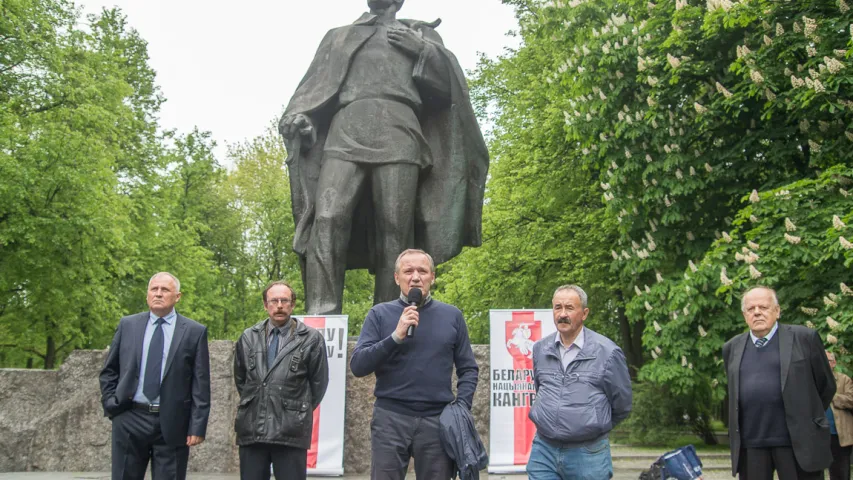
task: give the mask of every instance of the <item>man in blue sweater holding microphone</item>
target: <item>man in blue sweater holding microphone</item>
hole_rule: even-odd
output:
[[[371,425],[371,480],[396,480],[405,478],[410,458],[414,456],[416,477],[420,479],[445,480],[454,475],[452,461],[443,450],[439,435],[439,417],[446,405],[454,401],[451,382],[454,364],[458,375],[456,401],[471,409],[479,371],[473,354],[465,321],[459,309],[431,298],[429,291],[435,279],[435,267],[432,257],[423,250],[410,249],[401,253],[395,263],[395,280],[401,291],[400,299],[375,305],[367,315],[351,360],[351,369],[356,378],[374,373],[376,377],[374,410]]]

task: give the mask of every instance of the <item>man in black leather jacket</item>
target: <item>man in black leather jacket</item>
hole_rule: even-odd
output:
[[[240,460],[241,480],[269,480],[271,463],[276,480],[306,479],[307,452],[311,444],[314,410],[320,403],[328,386],[328,365],[324,338],[320,332],[290,317],[297,297],[288,283],[278,281],[270,284],[263,292],[264,307],[269,314],[269,318],[245,330],[236,345],[234,361],[234,377],[240,400],[235,422],[235,427]]]

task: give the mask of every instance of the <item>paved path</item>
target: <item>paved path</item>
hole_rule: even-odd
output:
[[[0,480],[110,480],[110,473],[91,473],[45,472],[29,473],[0,473]],[[188,475],[188,480],[238,480],[240,475],[232,474],[206,474],[192,473]],[[489,475],[481,473],[481,480],[527,480],[527,475]],[[705,480],[727,480],[732,478],[728,472],[712,471],[704,474]],[[639,475],[639,470],[635,473],[623,471],[615,471],[614,480],[636,480]],[[368,476],[348,476],[342,477],[346,480],[369,480]],[[312,480],[323,480],[340,477],[307,477]]]
[[[650,448],[635,448],[618,445],[613,445],[612,452],[614,471],[614,480],[637,480],[641,471],[647,469],[665,450]],[[65,472],[23,472],[19,473],[0,473],[0,480],[110,480],[110,473],[100,472],[77,473]],[[698,452],[704,464],[704,480],[731,480],[729,455],[727,451],[714,451],[712,452]],[[239,474],[214,474],[190,473],[187,480],[239,480]],[[527,480],[527,475],[488,474],[482,471],[480,480]],[[344,480],[368,480],[370,476],[364,475],[345,475]],[[313,480],[323,480],[341,477],[308,477]],[[409,476],[414,480],[414,474]]]

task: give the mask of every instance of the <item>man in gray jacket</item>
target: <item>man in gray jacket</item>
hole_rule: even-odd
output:
[[[298,480],[306,478],[307,454],[312,438],[313,412],[320,403],[326,391],[329,377],[325,342],[322,333],[290,317],[296,301],[295,291],[286,283],[279,281],[270,283],[262,295],[269,318],[245,330],[236,345],[234,361],[234,377],[240,399],[235,422],[236,437],[239,450],[241,480],[269,480],[271,463],[276,479]]]
[[[527,466],[530,480],[560,478],[586,478],[607,479],[613,477],[608,435],[610,430],[630,414],[632,399],[631,381],[624,354],[613,341],[583,326],[589,312],[586,293],[576,285],[565,285],[557,288],[552,299],[554,320],[558,331],[538,341],[533,347],[534,383],[537,395],[529,416],[537,428]]]

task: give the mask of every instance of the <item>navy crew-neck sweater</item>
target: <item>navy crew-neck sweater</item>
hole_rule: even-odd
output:
[[[779,341],[778,331],[764,347],[758,349],[748,337],[740,366],[739,419],[742,443],[745,448],[760,448],[790,446],[791,441],[786,422],[785,408],[782,395]]]
[[[458,400],[470,409],[477,383],[479,370],[473,354],[467,329],[462,313],[458,308],[433,299],[419,309],[419,324],[412,338],[406,338],[399,344],[390,336],[397,326],[400,317],[407,304],[400,299],[375,305],[367,315],[351,360],[351,369],[356,378],[375,373],[376,381],[374,393],[378,407],[406,415],[422,417],[440,415],[444,407],[454,400],[451,383],[453,368],[455,363],[458,378],[457,385]]]

